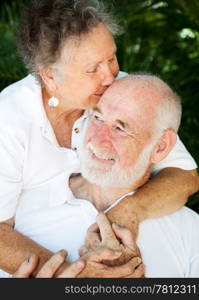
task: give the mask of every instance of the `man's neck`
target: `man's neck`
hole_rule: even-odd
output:
[[[116,200],[127,194],[136,190],[140,187],[146,182],[148,178],[148,174],[145,174],[141,179],[137,181],[133,184],[127,187],[101,187],[94,184],[91,185],[92,195],[92,199],[93,200],[89,199],[93,204],[96,208],[97,210],[102,211],[103,211],[113,204]]]
[[[136,190],[144,184],[148,179],[150,171],[147,171],[144,176],[133,184],[127,187],[117,188],[119,187],[101,187],[96,185],[89,182],[80,175],[79,176],[71,177],[70,180],[70,187],[75,197],[83,199],[88,200],[93,203],[97,210],[102,211],[103,211],[111,205],[118,199],[127,194]]]

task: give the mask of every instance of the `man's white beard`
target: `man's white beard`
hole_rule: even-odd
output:
[[[140,154],[134,166],[129,167],[122,169],[119,164],[117,157],[115,163],[106,170],[106,165],[100,164],[100,162],[95,161],[90,157],[88,148],[90,144],[87,145],[84,149],[83,154],[81,160],[81,170],[82,176],[90,182],[103,187],[128,187],[132,185],[142,178],[144,174],[145,174],[149,167],[149,160],[155,143],[149,143]],[[104,158],[113,157],[114,155],[110,153],[108,154],[106,148],[105,150],[97,148],[94,150],[99,151],[102,156],[104,151]]]

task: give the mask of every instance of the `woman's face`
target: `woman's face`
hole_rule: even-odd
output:
[[[88,34],[83,35],[77,42],[77,40],[67,41],[62,51],[61,56],[54,70],[54,80],[56,88],[55,95],[60,101],[61,106],[66,109],[84,109],[93,108],[98,102],[104,92],[112,83],[119,72],[119,68],[116,56],[116,46],[113,37],[103,24],[101,24],[95,28]]]

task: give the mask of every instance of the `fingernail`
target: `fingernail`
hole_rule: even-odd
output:
[[[67,254],[67,252],[63,249],[61,250],[60,251],[60,255],[65,258]]]
[[[140,257],[137,258],[137,262],[139,265],[142,261]]]
[[[76,266],[78,269],[82,269],[84,266],[84,262],[83,261],[79,261],[76,263]]]
[[[32,258],[30,254],[26,260],[28,264],[30,263]]]
[[[116,256],[119,256],[123,253],[121,251],[117,250],[115,250],[114,253]]]
[[[120,226],[118,224],[114,223],[112,223],[114,227],[115,225],[116,228],[120,228]]]

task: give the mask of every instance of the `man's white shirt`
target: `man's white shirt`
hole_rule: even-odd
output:
[[[142,222],[139,227],[139,233],[137,243],[140,249],[143,261],[146,266],[146,277],[199,277],[199,215],[188,208],[184,207],[178,211],[167,216],[155,219],[149,219]],[[84,239],[88,227],[95,222],[98,212],[91,202],[81,199],[76,199],[68,188],[67,202],[56,207],[45,207],[24,213],[22,207],[19,208],[15,218],[15,229],[52,251],[55,252],[61,249],[66,249],[69,254],[68,260],[73,261],[79,257],[78,252],[79,248],[84,244]],[[117,202],[122,200],[120,198]]]
[[[30,75],[6,88],[0,95],[0,221],[4,221],[14,216],[20,202],[26,198],[31,208],[37,206],[37,200],[46,203],[47,198],[49,205],[56,206],[63,203],[66,199],[66,187],[63,183],[71,173],[76,173],[80,171],[80,159],[82,146],[91,111],[86,111],[74,124],[72,131],[72,149],[63,148],[58,145],[52,128],[46,116],[43,106],[41,94],[41,88],[33,76]],[[161,162],[155,165],[154,170],[155,173],[166,167],[178,167],[187,170],[196,169],[197,165],[182,143],[178,138],[176,145],[169,155]]]
[[[18,215],[23,216],[22,220],[17,219],[17,227],[22,228],[19,224],[24,224],[29,232],[31,238],[31,229],[35,232],[42,232],[42,224],[44,225],[46,232],[50,231],[52,226],[51,218],[55,215],[55,221],[59,223],[63,220],[58,220],[56,216],[62,216],[61,209],[67,207],[68,195],[69,191],[66,182],[70,175],[80,171],[80,159],[83,140],[91,112],[87,110],[74,124],[72,131],[72,149],[63,148],[59,146],[51,126],[47,118],[43,107],[40,87],[33,76],[30,75],[20,81],[15,83],[4,90],[0,95],[0,200],[0,221],[5,221]],[[198,168],[194,160],[185,148],[179,139],[172,151],[165,160],[155,166],[154,173],[165,167],[177,167],[188,170]],[[33,217],[35,223],[25,222],[25,219],[31,217],[31,213],[38,213],[43,212],[43,223],[37,223]],[[71,245],[74,241],[74,236],[71,235],[72,240]],[[43,246],[45,243],[45,236],[43,236],[44,241]]]

